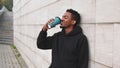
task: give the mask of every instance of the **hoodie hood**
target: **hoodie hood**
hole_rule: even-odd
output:
[[[73,36],[78,34],[83,33],[82,28],[79,26],[75,26],[71,32],[67,34],[65,34],[65,29],[62,29],[62,34],[65,36]]]

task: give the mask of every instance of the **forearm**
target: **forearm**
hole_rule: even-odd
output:
[[[45,44],[45,40],[47,35],[46,31],[44,31],[42,30],[39,35],[37,39],[37,47],[39,48],[43,48]]]

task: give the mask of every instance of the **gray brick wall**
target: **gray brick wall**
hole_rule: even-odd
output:
[[[30,68],[48,68],[49,65],[51,61],[51,50],[45,50],[37,49],[36,44],[36,40],[39,33],[44,23],[45,24],[50,18],[54,18],[56,16],[62,16],[66,9],[71,8],[75,9],[76,10],[81,14],[82,18],[82,25],[81,25],[84,31],[84,32],[88,38],[90,46],[90,67],[93,68],[120,68],[120,53],[119,55],[120,49],[119,43],[120,39],[120,30],[119,32],[120,26],[120,9],[119,0],[103,0],[105,1],[99,0],[34,0],[14,0],[13,15],[14,13],[14,44],[17,46],[25,60],[26,61]],[[57,32],[61,30],[58,25],[57,27],[53,28],[48,31],[49,35],[53,35],[56,31]]]

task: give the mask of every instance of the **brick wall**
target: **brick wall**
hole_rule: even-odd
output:
[[[42,27],[50,18],[54,18],[56,16],[62,16],[66,9],[71,8],[75,9],[76,10],[81,14],[82,18],[82,25],[81,25],[84,31],[84,32],[88,38],[90,46],[90,56],[91,54],[90,61],[90,67],[93,68],[120,68],[120,52],[120,48],[119,44],[120,38],[120,30],[119,32],[120,26],[120,9],[119,0],[75,0],[14,0],[14,5],[13,9],[14,17],[14,43],[17,47],[25,60],[29,67],[30,68],[48,68],[49,64],[50,66],[51,58],[51,50],[45,50],[37,49],[36,44],[36,40],[39,33]],[[53,35],[56,32],[60,31],[60,30],[59,26],[56,27],[48,31],[49,35]]]

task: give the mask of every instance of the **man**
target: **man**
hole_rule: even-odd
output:
[[[86,37],[83,33],[81,27],[80,29],[79,24],[81,19],[80,18],[80,14],[76,11],[72,9],[67,9],[63,16],[62,16],[60,28],[62,28],[62,31],[59,32],[54,34],[53,36],[49,37],[47,37],[47,30],[49,29],[48,27],[48,23],[52,22],[53,20],[54,19],[50,19],[43,27],[42,30],[39,35],[37,41],[37,47],[41,49],[52,49],[52,62],[49,68],[88,68],[89,57],[89,53],[88,42]]]

